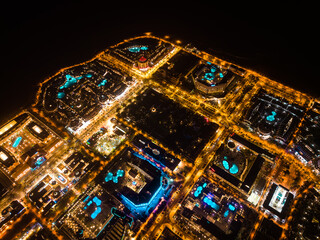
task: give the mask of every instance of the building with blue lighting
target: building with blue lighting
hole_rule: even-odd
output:
[[[192,79],[196,89],[200,92],[205,95],[213,95],[218,96],[223,95],[226,91],[228,86],[232,83],[235,78],[235,76],[232,72],[225,69],[221,68],[221,66],[215,65],[209,62],[205,62],[207,63],[202,63],[198,65],[190,76]]]
[[[153,210],[157,205],[166,192],[167,186],[164,182],[163,176],[161,176],[156,178],[151,182],[138,194],[137,194],[130,189],[126,188],[123,192],[121,196],[124,204],[133,214],[137,216],[141,216],[148,215],[149,211],[149,210]]]
[[[122,203],[136,218],[143,219],[149,215],[152,210],[156,207],[162,198],[168,195],[170,187],[170,180],[166,173],[162,169],[163,167],[148,156],[127,147],[116,156],[113,161],[113,165],[101,173],[99,178],[102,186],[109,192],[118,198]]]
[[[77,200],[69,210],[58,218],[55,223],[56,227],[61,230],[72,239],[76,239],[80,240],[87,239],[105,240],[110,239],[122,239],[127,234],[127,230],[132,227],[133,222],[133,218],[128,216],[120,209],[123,209],[122,204],[99,185],[94,187],[88,188],[85,193],[81,194]]]
[[[137,69],[141,71],[146,71],[151,68],[164,58],[168,53],[174,49],[174,46],[169,43],[164,42],[152,37],[145,37],[143,38],[139,38],[124,42],[110,49],[110,50],[107,54],[111,57],[115,58],[118,61],[120,61],[130,69],[133,68]]]
[[[97,114],[105,106],[126,91],[129,84],[132,83],[132,78],[119,70],[115,70],[104,61],[95,59],[95,60],[70,68],[66,69],[53,77],[47,82],[42,85],[41,90],[39,106],[56,124],[66,127],[68,131],[72,133]],[[40,137],[45,134],[44,129],[31,126],[32,132]]]
[[[262,139],[268,139],[272,140],[281,145],[286,146],[291,140],[296,129],[304,115],[304,108],[293,103],[290,103],[284,99],[275,96],[261,89],[258,93],[253,99],[253,103],[247,110],[243,117],[243,124],[247,129],[251,131],[255,131]]]
[[[167,167],[170,171],[174,171],[180,162],[180,160],[172,155],[168,153],[162,148],[155,144],[150,140],[146,138],[143,135],[139,134],[134,137],[134,138],[132,142],[135,147],[142,151],[148,156],[153,159],[156,163],[158,163],[163,167]]]
[[[180,224],[188,226],[189,230],[200,233],[211,239],[236,239],[236,236],[240,228],[234,226],[241,226],[241,211],[243,211],[243,206],[235,199],[230,195],[205,178],[200,178],[195,184],[193,188],[186,197],[178,211],[179,216],[177,220]],[[199,234],[197,239],[206,239]]]
[[[145,157],[132,150],[129,152],[136,158],[132,158],[131,166],[140,174],[144,177],[146,182],[143,188],[138,192],[127,186],[122,189],[121,194],[122,203],[135,215],[139,217],[143,217],[149,215],[150,211],[154,209],[161,199],[165,194],[168,189],[168,179],[165,173],[153,163]]]

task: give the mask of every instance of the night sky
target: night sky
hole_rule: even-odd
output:
[[[315,57],[318,49],[318,30],[315,6],[302,6],[296,5],[292,2],[285,6],[274,5],[270,1],[261,6],[261,2],[255,6],[244,5],[240,2],[236,5],[216,3],[216,1],[186,1],[179,4],[166,1],[150,2],[134,1],[121,1],[117,4],[110,5],[106,0],[103,4],[92,1],[68,1],[68,3],[55,2],[48,5],[45,0],[41,6],[26,0],[19,3],[12,1],[2,9],[1,19],[2,29],[2,63],[0,75],[2,84],[0,89],[1,110],[0,121],[2,122],[33,102],[38,83],[57,72],[60,68],[76,64],[89,59],[102,50],[126,38],[140,35],[146,32],[152,32],[157,36],[170,35],[172,39],[180,39],[183,43],[190,42],[202,50],[210,50],[218,56],[262,73],[273,79],[315,96],[320,96],[320,92],[316,85],[318,81],[317,64],[310,59]]]

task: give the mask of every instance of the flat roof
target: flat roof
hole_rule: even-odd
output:
[[[264,162],[264,158],[263,158],[259,155],[258,155],[250,169],[245,179],[242,181],[237,178],[224,169],[223,169],[218,166],[214,164],[212,164],[211,169],[214,173],[218,175],[235,186],[243,190],[248,193],[256,179],[259,172]]]
[[[173,171],[177,166],[180,163],[180,159],[179,159],[168,153],[162,148],[155,144],[150,140],[146,138],[143,135],[139,134],[138,135],[134,137],[133,141],[132,141],[135,146],[143,150],[147,155],[151,157],[162,165],[163,165]]]
[[[288,190],[284,188],[279,185],[278,185],[269,203],[269,206],[273,208],[279,212],[282,212],[284,204],[286,200],[287,196],[289,192]]]
[[[258,153],[263,154],[267,156],[272,159],[276,158],[274,157],[276,156],[272,154],[268,151],[259,147],[256,145],[252,143],[240,136],[234,133],[231,136],[232,139],[238,142],[254,151]]]
[[[286,216],[294,196],[293,195],[293,194],[289,192],[289,190],[282,186],[277,184],[273,183],[268,194],[264,203],[263,202],[263,207],[279,217],[279,218],[284,219]]]

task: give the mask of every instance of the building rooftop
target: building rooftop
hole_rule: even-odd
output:
[[[288,189],[280,185],[273,183],[265,200],[263,204],[263,207],[279,217],[280,219],[284,219],[287,215],[294,196]]]

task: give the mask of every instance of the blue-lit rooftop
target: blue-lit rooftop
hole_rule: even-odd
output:
[[[166,198],[171,190],[170,179],[159,164],[155,164],[150,157],[143,155],[142,152],[138,152],[129,147],[127,147],[115,157],[114,161],[115,165],[111,169],[109,168],[101,173],[102,186],[108,191],[111,191],[120,197],[121,201],[131,212],[137,218],[142,219],[148,216],[151,210],[154,210],[160,202],[162,198]]]
[[[84,77],[91,78],[92,76],[93,75],[89,73],[87,74],[76,77],[72,76],[73,75],[67,74],[65,76],[66,80],[64,84],[59,88],[60,90],[68,88],[74,85],[75,84]]]
[[[223,70],[217,66],[209,62],[208,61],[198,73],[198,81],[208,86],[212,86],[211,87],[215,86],[223,80],[224,76]]]
[[[126,49],[129,50],[127,51],[134,53],[139,53],[140,51],[144,51],[148,50],[148,47],[146,46],[132,46]]]

